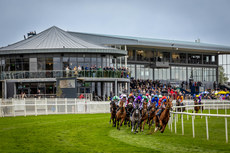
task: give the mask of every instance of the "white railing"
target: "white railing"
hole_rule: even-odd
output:
[[[32,98],[28,98],[26,99],[12,99],[0,100],[0,115],[1,117],[10,116],[24,116],[33,115],[37,116],[38,115],[59,114],[72,114],[93,113],[109,113],[110,109],[108,108],[110,107],[109,102],[102,101],[96,102],[98,101],[91,101],[83,99],[57,98],[46,98],[42,99]]]
[[[206,136],[208,141],[209,139],[209,133],[208,122],[208,118],[213,117],[221,117],[225,118],[225,131],[226,143],[228,143],[228,131],[227,122],[227,118],[230,118],[230,115],[227,115],[227,109],[229,109],[230,108],[230,104],[226,104],[226,101],[225,104],[220,104],[217,102],[210,102],[213,104],[209,104],[205,103],[201,105],[193,105],[177,106],[173,106],[173,110],[175,111],[171,111],[171,115],[168,126],[172,133],[173,129],[173,121],[174,123],[175,129],[175,133],[177,133],[177,126],[178,118],[178,114],[181,114],[181,123],[182,135],[184,135],[184,122],[183,115],[187,115],[187,120],[189,120],[189,116],[192,116],[192,128],[193,138],[195,138],[195,129],[194,122],[195,116],[205,116],[206,124]],[[201,113],[195,113],[194,108],[196,106],[203,106],[204,110],[208,109],[209,111],[209,113],[207,114],[202,113],[202,107],[200,107],[201,109]],[[187,112],[182,112],[182,109],[181,110],[181,112],[177,112],[178,108],[186,108]],[[218,112],[219,109],[223,109],[225,110],[225,114],[218,114]],[[211,114],[210,111],[210,109],[216,109],[217,113],[217,114]],[[194,111],[192,112],[194,113],[189,113],[188,111],[189,109]]]

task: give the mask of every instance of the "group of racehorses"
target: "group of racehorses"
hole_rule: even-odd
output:
[[[110,119],[110,123],[113,122],[113,127],[117,127],[118,131],[119,130],[123,123],[129,127],[131,127],[131,132],[137,133],[138,132],[138,128],[140,128],[140,131],[144,132],[144,127],[146,123],[146,121],[149,126],[149,129],[151,129],[152,124],[155,123],[155,131],[153,132],[157,132],[159,130],[163,133],[168,122],[170,117],[170,111],[172,108],[172,99],[167,97],[165,105],[167,106],[162,110],[162,112],[160,116],[156,115],[159,110],[155,107],[154,103],[150,103],[149,107],[147,102],[143,102],[143,106],[141,111],[139,110],[140,106],[138,105],[134,108],[132,104],[133,100],[125,106],[124,101],[120,101],[119,106],[116,105],[115,101],[111,101],[110,105],[111,115]]]

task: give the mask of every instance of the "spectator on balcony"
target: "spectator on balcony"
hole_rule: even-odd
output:
[[[70,70],[68,65],[65,70],[66,70],[66,77],[69,77],[69,74]]]
[[[73,70],[74,70],[74,75],[77,76],[78,76],[78,69],[76,65]]]

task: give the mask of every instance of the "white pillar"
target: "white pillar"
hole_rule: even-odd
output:
[[[177,133],[176,122],[177,122],[176,119],[178,114],[175,114],[175,123],[174,121],[175,129],[175,133]]]
[[[228,133],[227,122],[227,118],[225,116],[225,127],[226,139],[226,143],[228,143]]]
[[[206,130],[207,140],[209,140],[209,136],[208,123],[208,118],[209,117],[205,116],[206,120]]]
[[[181,114],[181,118],[182,128],[182,135],[184,135],[184,129],[183,118],[183,114]],[[182,110],[182,109],[181,108],[181,110]]]
[[[192,128],[193,134],[193,138],[195,138],[195,134],[194,123],[194,117],[196,116],[192,116]]]

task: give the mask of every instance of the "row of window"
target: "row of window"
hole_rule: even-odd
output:
[[[75,65],[77,68],[79,65],[85,67],[87,66],[90,67],[93,65],[104,67],[109,66],[113,66],[112,61],[113,56],[108,55],[104,56],[98,55],[86,55],[85,56],[81,56],[59,57],[42,57],[22,58],[0,58],[0,71],[30,71],[51,70],[65,70],[65,69],[68,65],[70,69],[74,69]]]

